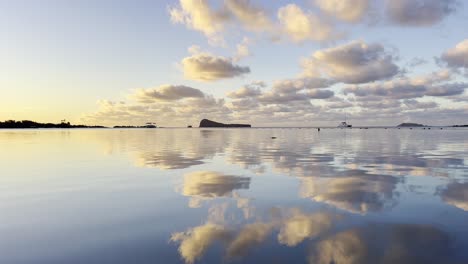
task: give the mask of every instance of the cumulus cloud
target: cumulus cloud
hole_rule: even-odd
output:
[[[374,83],[363,85],[356,85],[345,87],[343,92],[346,94],[351,93],[359,97],[367,97],[371,96],[380,97],[384,97],[388,99],[405,99],[416,98],[426,96],[450,96],[462,94],[468,86],[468,83],[446,83],[452,79],[450,71],[442,70],[423,76],[418,76],[410,78],[406,78],[396,79],[384,82]]]
[[[205,95],[200,90],[190,87],[182,85],[163,85],[156,88],[146,89],[142,89],[136,90],[134,96],[139,102],[146,103],[151,103],[155,101],[173,101],[182,99],[187,98],[203,98]]]
[[[227,95],[230,98],[236,99],[249,98],[256,97],[262,94],[261,88],[265,87],[266,85],[262,82],[256,82],[243,86],[237,90],[229,92]]]
[[[315,4],[323,11],[329,15],[334,17],[340,20],[353,23],[361,21],[364,16],[367,12],[369,8],[370,2],[369,0],[315,0]]]
[[[245,37],[244,37],[241,43],[237,44],[236,47],[236,53],[234,57],[233,61],[237,61],[236,62],[243,58],[247,57],[251,55],[249,47],[252,41],[249,38]]]
[[[316,14],[309,11],[305,11],[296,4],[289,4],[278,9],[276,22],[264,7],[254,5],[250,0],[223,0],[218,10],[210,6],[208,0],[180,0],[177,6],[168,8],[172,23],[184,24],[188,28],[202,32],[207,36],[210,43],[215,45],[224,44],[224,40],[222,35],[227,28],[241,28],[250,32],[265,33],[272,39],[280,38],[283,36],[296,42],[302,42],[307,40],[320,41],[320,42],[339,38],[343,35],[336,33],[332,25]],[[353,10],[352,15],[344,15],[344,11],[340,10],[340,17],[351,19],[359,15]]]
[[[399,71],[398,67],[394,62],[394,58],[390,53],[386,51],[382,45],[376,43],[368,44],[362,41],[353,41],[347,44],[314,52],[311,57],[303,60],[304,75],[313,77],[324,76],[341,82],[354,84],[355,83],[365,83],[388,78],[396,75]]]
[[[248,0],[226,0],[225,3],[228,10],[242,23],[244,27],[252,31],[269,31],[273,30],[274,24],[271,20],[266,11],[259,7],[255,6]]]
[[[468,39],[465,39],[454,47],[450,49],[443,53],[440,59],[444,62],[450,67],[455,68],[468,68]]]
[[[284,104],[298,102],[302,102],[310,105],[310,99],[324,99],[329,98],[334,96],[334,92],[329,90],[311,90],[313,91],[306,92],[280,93],[276,93],[271,91],[264,94],[257,99],[264,104]]]
[[[216,120],[226,119],[230,117],[232,111],[226,105],[225,99],[217,99],[211,96],[206,95],[203,97],[185,97],[178,100],[160,101],[162,100],[151,102],[114,102],[105,100],[100,102],[98,110],[92,113],[84,115],[82,118],[84,122],[99,123],[111,126],[116,125],[142,125],[150,121],[155,122],[159,125],[164,124],[164,126],[196,123],[205,118]],[[136,99],[137,91],[128,97],[131,99]]]
[[[233,63],[233,59],[221,56],[215,56],[209,53],[201,52],[196,49],[191,48],[192,56],[187,57],[182,60],[181,63],[182,68],[185,78],[193,80],[202,81],[213,81],[240,76],[244,74],[250,73],[250,68],[248,67],[236,65]]]
[[[295,92],[296,91],[313,89],[318,88],[325,88],[329,87],[334,84],[334,81],[328,79],[317,77],[304,77],[306,78],[301,78],[289,79],[281,80],[274,82],[272,89],[276,92],[283,93]]]
[[[417,85],[403,80],[401,81],[391,81],[383,83],[379,83],[366,85],[346,87],[344,90],[345,94],[351,93],[359,97],[365,97],[369,96],[384,97],[396,99],[415,98],[424,96],[427,88],[423,85]]]
[[[294,113],[301,115],[309,113],[316,112],[319,107],[311,104],[311,100],[320,99],[327,99],[333,97],[335,93],[327,88],[334,84],[334,81],[328,79],[311,77],[298,77],[298,78],[276,81],[269,90],[262,90],[265,86],[264,82],[257,82],[242,87],[237,90],[228,93],[228,97],[232,99],[228,104],[233,111],[238,111],[249,117],[258,117],[264,119],[268,115],[271,121],[272,118],[287,119]]]
[[[407,26],[429,26],[440,22],[447,16],[454,12],[456,8],[457,0],[386,0],[386,12],[391,21],[397,24]]]
[[[226,22],[229,18],[230,15],[221,10],[217,11],[212,9],[209,4],[208,0],[179,0],[179,5],[175,7],[170,7],[169,10],[170,17],[172,22],[186,25],[189,28],[202,32],[211,39],[213,43],[220,42],[219,36],[217,36],[224,28]]]
[[[312,99],[325,99],[330,98],[334,96],[334,92],[329,90],[314,90],[306,93],[307,96]]]
[[[300,7],[295,4],[288,4],[278,10],[277,16],[284,32],[288,36],[295,42],[301,42],[306,40],[321,41],[325,41],[335,39],[341,37],[335,31],[333,27],[318,16],[310,12],[306,13]]]
[[[449,84],[444,84],[428,88],[427,92],[426,93],[427,96],[448,96],[459,95],[463,93],[468,86],[468,83],[451,83]]]
[[[434,102],[421,102],[417,100],[411,99],[405,99],[407,100],[403,100],[403,104],[409,109],[426,109],[435,108],[439,106],[438,103]]]

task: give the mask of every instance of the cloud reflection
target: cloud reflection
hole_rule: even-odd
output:
[[[178,153],[168,153],[162,154],[143,153],[137,158],[136,163],[137,165],[143,167],[153,167],[165,170],[182,169],[188,168],[192,166],[203,164],[204,162],[202,161],[203,157],[186,157]]]
[[[459,183],[455,182],[450,184],[441,192],[441,196],[444,202],[446,202],[446,203],[454,206],[465,211],[468,211],[468,183]]]
[[[328,213],[322,213],[322,212],[311,214],[306,214],[298,210],[293,210],[293,214],[288,218],[283,221],[281,227],[280,231],[278,235],[278,241],[282,244],[289,246],[295,246],[297,245],[306,239],[310,239],[315,237],[321,233],[330,229],[332,225],[333,215]]]
[[[326,203],[347,211],[355,213],[363,213],[383,210],[384,206],[391,206],[394,202],[393,198],[394,194],[394,190],[399,180],[395,177],[383,175],[371,175],[367,174],[363,171],[357,170],[342,173],[343,177],[305,177],[301,179],[301,183],[300,196],[306,198],[310,198],[315,201]]]
[[[337,214],[326,212],[322,212],[306,213],[297,208],[287,209],[282,209],[276,208],[276,214],[272,214],[269,220],[265,221],[259,220],[255,222],[242,225],[237,228],[233,225],[227,223],[219,224],[208,222],[203,225],[191,228],[184,232],[177,232],[172,234],[171,241],[179,244],[179,252],[182,258],[188,263],[192,263],[203,256],[211,245],[218,242],[224,246],[225,254],[227,258],[237,258],[245,256],[255,248],[263,243],[274,233],[278,233],[277,237],[278,243],[291,247],[296,246],[303,241],[307,239],[312,239],[317,237],[330,229],[333,221],[339,219]]]
[[[194,263],[196,259],[200,258],[205,252],[214,242],[219,241],[227,240],[230,235],[229,231],[225,229],[225,227],[218,225],[207,223],[207,224],[192,228],[184,232],[173,233],[170,240],[176,242],[180,242],[179,251],[182,258],[188,263]]]
[[[243,227],[243,228],[229,245],[227,248],[227,255],[231,257],[239,256],[243,256],[247,254],[252,248],[262,243],[271,233],[273,231],[274,223],[269,223],[257,222]]]
[[[220,173],[212,171],[197,171],[195,172],[189,173],[184,176],[183,185],[181,192],[184,196],[192,197],[191,203],[192,207],[198,207],[200,200],[221,197],[233,197],[233,191],[239,189],[248,189],[250,184],[250,178],[247,177],[224,175]]]
[[[393,225],[372,225],[365,227],[352,229],[340,232],[323,239],[312,246],[309,258],[309,263],[320,264],[327,264],[331,263],[340,264],[369,264],[412,263],[416,264],[437,263],[457,263],[452,258],[451,250],[452,244],[449,235],[436,227],[411,224],[397,224]]]

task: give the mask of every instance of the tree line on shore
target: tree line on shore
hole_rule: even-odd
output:
[[[18,121],[12,120],[7,120],[3,122],[0,122],[0,128],[106,128],[103,126],[99,126],[77,125],[73,125],[68,122],[63,121],[60,123],[55,124],[53,123],[41,123],[33,121],[27,120]]]

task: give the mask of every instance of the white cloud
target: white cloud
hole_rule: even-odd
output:
[[[448,50],[442,54],[441,59],[443,61],[450,67],[455,68],[468,68],[468,39],[466,39],[456,45],[455,47]]]
[[[310,12],[308,13],[304,12],[300,7],[295,4],[289,4],[278,9],[278,18],[284,33],[294,41],[297,42],[302,42],[307,40],[320,41],[324,41],[336,39],[340,37],[335,31],[333,27],[318,16]]]
[[[274,24],[271,20],[266,11],[259,7],[254,6],[249,0],[225,0],[225,4],[228,10],[241,22],[243,26],[249,30],[254,31],[260,32],[264,31],[269,32],[273,30]]]
[[[369,0],[315,0],[315,4],[323,11],[329,15],[346,22],[350,22],[354,23],[362,20],[369,8],[370,2]]]
[[[334,84],[334,81],[328,79],[316,77],[304,78],[300,78],[290,79],[281,80],[274,82],[272,89],[276,92],[282,93],[286,93],[298,91],[303,90],[308,90],[318,88],[326,88]]]
[[[241,43],[237,44],[236,47],[236,53],[233,60],[237,62],[238,61],[243,58],[247,57],[251,55],[250,51],[249,46],[252,42],[249,38],[245,37],[244,37]]]
[[[229,15],[222,11],[215,11],[210,6],[208,0],[179,0],[179,5],[176,7],[170,7],[169,10],[170,17],[172,22],[186,25],[189,28],[202,32],[214,43],[218,43],[221,41],[218,34],[223,30],[226,22],[229,18]]]
[[[395,65],[393,56],[388,52],[386,52],[383,46],[375,43],[371,44],[367,44],[362,41],[353,41],[347,44],[314,52],[311,57],[303,60],[304,75],[313,77],[324,76],[345,83],[364,83],[388,78],[397,74],[399,70],[397,65]]]
[[[173,101],[182,99],[187,98],[203,98],[205,95],[200,90],[190,87],[182,85],[163,85],[156,88],[148,89],[138,89],[133,96],[140,102],[145,103],[151,103],[157,101]]]
[[[452,79],[452,76],[449,70],[443,70],[426,75],[409,78],[401,78],[383,82],[367,84],[368,85],[356,85],[345,87],[343,92],[346,94],[351,93],[359,97],[365,97],[370,96],[383,97],[389,99],[403,99],[416,98],[426,96],[449,96],[462,94],[467,87],[468,89],[468,83],[446,83]]]
[[[227,95],[230,98],[236,99],[249,98],[256,97],[262,94],[261,88],[265,87],[265,84],[262,82],[256,82],[243,86],[237,90],[229,92]]]
[[[221,56],[215,56],[209,53],[200,51],[198,47],[194,46],[188,48],[192,55],[181,60],[181,66],[185,78],[200,81],[216,81],[222,79],[231,78],[243,75],[244,74],[250,73],[250,68],[245,66],[240,66],[233,63],[233,59]]]
[[[391,21],[397,24],[407,26],[430,26],[440,22],[447,16],[454,12],[456,7],[456,0],[386,0],[386,12]]]

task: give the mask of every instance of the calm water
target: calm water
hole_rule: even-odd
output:
[[[319,133],[314,129],[155,129],[147,130],[0,130],[0,263],[100,263],[385,263],[468,263],[468,130],[375,129],[363,130],[324,129]]]

